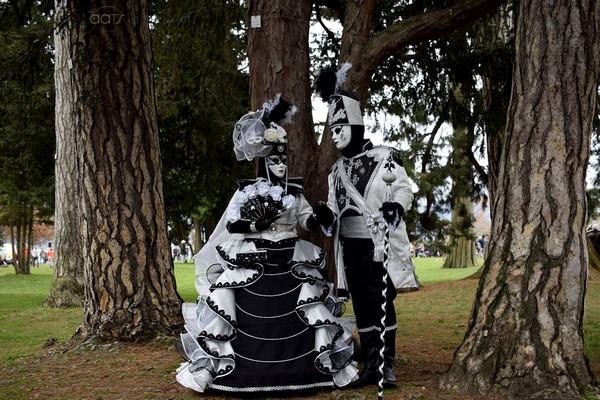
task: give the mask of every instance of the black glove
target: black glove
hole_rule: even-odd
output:
[[[308,230],[315,231],[317,231],[319,227],[319,223],[315,215],[314,214],[310,216],[309,216],[306,223]]]
[[[319,201],[315,207],[313,208],[313,212],[316,219],[319,224],[329,228],[333,224],[334,220],[334,214],[323,201]]]
[[[393,202],[384,202],[379,210],[381,211],[384,219],[388,224],[389,230],[393,231],[396,229],[404,213],[404,209],[399,203]]]
[[[350,294],[348,290],[344,289],[337,289],[337,296],[339,300],[346,302],[350,300]]]
[[[255,222],[254,226],[257,232],[258,231],[263,231],[269,228],[272,224],[278,217],[276,216],[274,217],[266,217]]]

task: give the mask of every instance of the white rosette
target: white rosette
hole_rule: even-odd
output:
[[[241,214],[240,209],[241,209],[241,205],[236,203],[232,203],[228,209],[227,209],[225,218],[227,222],[234,222],[240,219],[241,218]]]
[[[283,206],[286,210],[290,210],[296,207],[296,200],[295,196],[288,194],[282,198],[282,202]]]
[[[273,142],[277,142],[279,140],[279,136],[277,130],[273,128],[268,128],[270,129],[266,129],[264,133],[264,137],[265,141],[273,143]]]
[[[243,190],[243,192],[247,195],[248,199],[253,199],[257,197],[258,195],[258,191],[255,185],[247,185]]]
[[[282,200],[281,196],[282,194],[284,189],[282,187],[275,185],[271,186],[268,191],[268,195],[275,201],[280,201]]]
[[[272,187],[270,184],[264,181],[262,181],[257,183],[256,185],[256,189],[258,193],[258,195],[264,197],[268,195],[269,194]]]

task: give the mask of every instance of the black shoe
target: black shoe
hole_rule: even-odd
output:
[[[357,380],[348,385],[349,388],[358,388],[370,385],[374,385],[378,384],[378,370],[373,368],[366,367],[359,372],[359,376]]]
[[[395,375],[393,371],[393,367],[389,366],[384,366],[383,371],[383,387],[386,388],[392,388],[397,387],[397,380]]]

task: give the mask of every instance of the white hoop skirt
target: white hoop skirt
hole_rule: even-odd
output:
[[[177,380],[186,387],[201,392],[210,389],[237,393],[300,391],[316,390],[345,386],[357,378],[356,364],[351,361],[353,351],[352,336],[353,324],[340,316],[344,305],[332,295],[332,286],[320,273],[324,265],[324,254],[322,249],[304,240],[293,238],[274,242],[262,239],[229,240],[216,247],[220,262],[209,267],[206,273],[211,292],[207,297],[200,296],[197,304],[185,303],[183,309],[187,332],[181,335],[183,347],[190,360],[177,369]]]

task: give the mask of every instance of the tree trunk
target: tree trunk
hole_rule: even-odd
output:
[[[464,232],[464,226],[472,226],[472,203],[469,198],[459,197],[455,202],[452,212],[452,224],[457,227],[450,238],[450,250],[444,261],[443,268],[466,268],[476,266],[476,256],[474,238],[471,227]]]
[[[498,67],[495,59],[491,59],[483,65],[485,69],[481,76],[482,80],[482,85],[485,127],[486,146],[488,163],[487,180],[488,198],[493,199],[497,183],[498,171],[502,147],[502,134],[506,128],[506,119],[508,104],[510,100],[510,91],[512,79],[512,75],[505,76],[502,71],[498,72]],[[498,43],[508,47],[514,24],[514,12],[510,11],[508,6],[504,5],[500,7],[496,13],[491,17],[492,22],[482,30],[476,40],[482,45],[493,43]]]
[[[72,68],[74,53],[76,44],[71,42],[70,32],[66,29],[54,29],[55,57],[55,121],[56,143],[55,182],[55,253],[52,282],[48,296],[44,304],[49,307],[60,307],[83,306],[84,286],[82,239],[80,230],[81,222],[79,209],[81,197],[81,192],[78,160],[81,144],[78,128],[81,124],[81,115],[78,111],[78,98],[77,89],[80,84],[77,73]],[[59,27],[64,19],[62,15],[56,14],[55,19]]]
[[[470,196],[473,191],[473,167],[469,159],[469,154],[473,145],[472,137],[468,134],[470,129],[469,125],[469,106],[464,95],[465,88],[469,92],[471,84],[466,80],[454,82],[452,93],[449,102],[450,117],[453,133],[450,142],[452,149],[452,154],[449,160],[450,168],[450,177],[452,181],[452,189],[451,193],[452,205],[450,240],[450,250],[444,261],[443,268],[464,268],[476,266],[476,259],[473,227],[474,223],[473,206]],[[461,77],[458,72],[456,77]]]
[[[537,0],[520,4],[516,36],[516,59],[512,98],[498,171],[498,185],[494,191],[492,231],[488,256],[485,263],[467,333],[463,342],[456,352],[452,366],[440,380],[441,388],[483,394],[494,392],[523,399],[578,399],[585,390],[595,388],[596,383],[583,352],[583,316],[588,260],[584,229],[586,214],[585,177],[589,156],[591,126],[594,115],[599,71],[599,2],[591,0],[576,3]]]
[[[57,2],[56,7],[60,29],[66,29],[63,39],[69,47],[69,65],[74,89],[72,101],[78,116],[77,133],[79,142],[78,157],[78,177],[81,184],[80,221],[85,288],[84,323],[80,330],[81,338],[91,341],[138,340],[177,332],[182,326],[181,300],[176,291],[162,193],[162,183],[148,18],[146,2],[120,2],[114,7],[107,7],[102,0],[93,0],[88,7],[76,2]]]
[[[290,124],[285,126],[288,136],[288,176],[300,176],[304,178],[304,193],[309,203],[314,205],[318,200],[327,200],[327,176],[335,158],[337,150],[330,141],[323,137],[322,144],[318,145],[312,117],[310,69],[309,50],[308,45],[311,10],[311,0],[302,0],[291,2],[284,0],[251,0],[247,18],[261,16],[261,28],[250,26],[248,33],[248,54],[249,60],[252,110],[261,108],[264,101],[279,93],[298,108],[298,112],[294,115]],[[325,249],[330,271],[334,271],[332,245],[321,232],[313,233],[302,231],[298,234],[305,239],[315,243]]]
[[[250,76],[252,109],[259,109],[265,101],[272,98],[278,93],[298,108],[298,112],[293,116],[291,124],[284,126],[289,136],[289,144],[288,163],[290,176],[304,176],[317,162],[317,144],[312,116],[311,97],[309,50],[308,46],[309,24],[311,12],[311,0],[302,0],[291,2],[284,0],[251,0],[249,5],[248,18],[261,17],[261,27],[253,27],[248,21],[248,49]],[[312,202],[315,196],[316,179],[305,179],[307,199]]]

